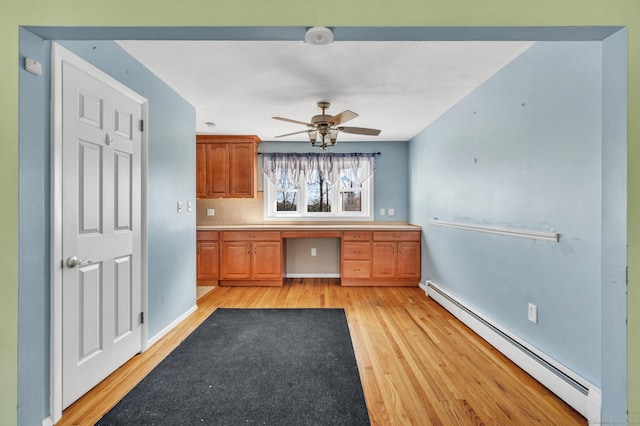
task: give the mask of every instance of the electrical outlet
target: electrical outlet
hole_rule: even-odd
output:
[[[393,208],[389,208],[388,211],[388,216],[394,216],[395,214],[395,209]]]
[[[311,248],[311,256],[316,256],[317,254],[316,248]]]
[[[215,216],[215,209],[211,208],[208,208],[207,211],[207,216]]]
[[[537,306],[529,302],[528,307],[528,320],[532,322],[537,324],[537,317],[538,315],[537,310]]]

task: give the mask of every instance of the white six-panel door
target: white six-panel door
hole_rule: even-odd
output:
[[[141,350],[141,234],[141,130],[142,104],[114,87],[67,62],[62,62],[62,260],[62,409],[68,406]]]

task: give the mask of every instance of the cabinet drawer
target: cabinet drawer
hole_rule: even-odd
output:
[[[374,231],[373,234],[373,240],[376,241],[420,241],[420,231]]]
[[[222,233],[222,240],[225,241],[280,241],[281,235],[279,231],[257,231],[253,232],[249,231],[226,231]]]
[[[342,270],[342,277],[347,278],[370,278],[370,273],[371,265],[370,261],[346,260],[342,262],[343,267]]]
[[[219,232],[217,231],[197,231],[196,236],[197,234],[197,241],[218,241],[219,239]]]
[[[343,259],[350,260],[370,260],[371,252],[371,247],[369,242],[344,242],[342,246],[342,255]]]
[[[343,237],[342,237],[344,241],[370,241],[371,239],[371,232],[367,231],[344,231],[343,233]]]

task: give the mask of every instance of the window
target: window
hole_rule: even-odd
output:
[[[265,220],[373,220],[373,175],[375,167],[375,154],[265,153],[264,157],[265,185]]]

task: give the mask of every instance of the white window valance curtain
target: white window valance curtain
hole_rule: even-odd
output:
[[[320,174],[333,185],[338,180],[342,171],[353,183],[360,184],[372,175],[375,169],[375,158],[376,154],[372,153],[263,153],[263,164],[264,172],[269,180],[274,184],[285,174],[291,183],[297,183],[303,174],[308,184],[316,182]]]

